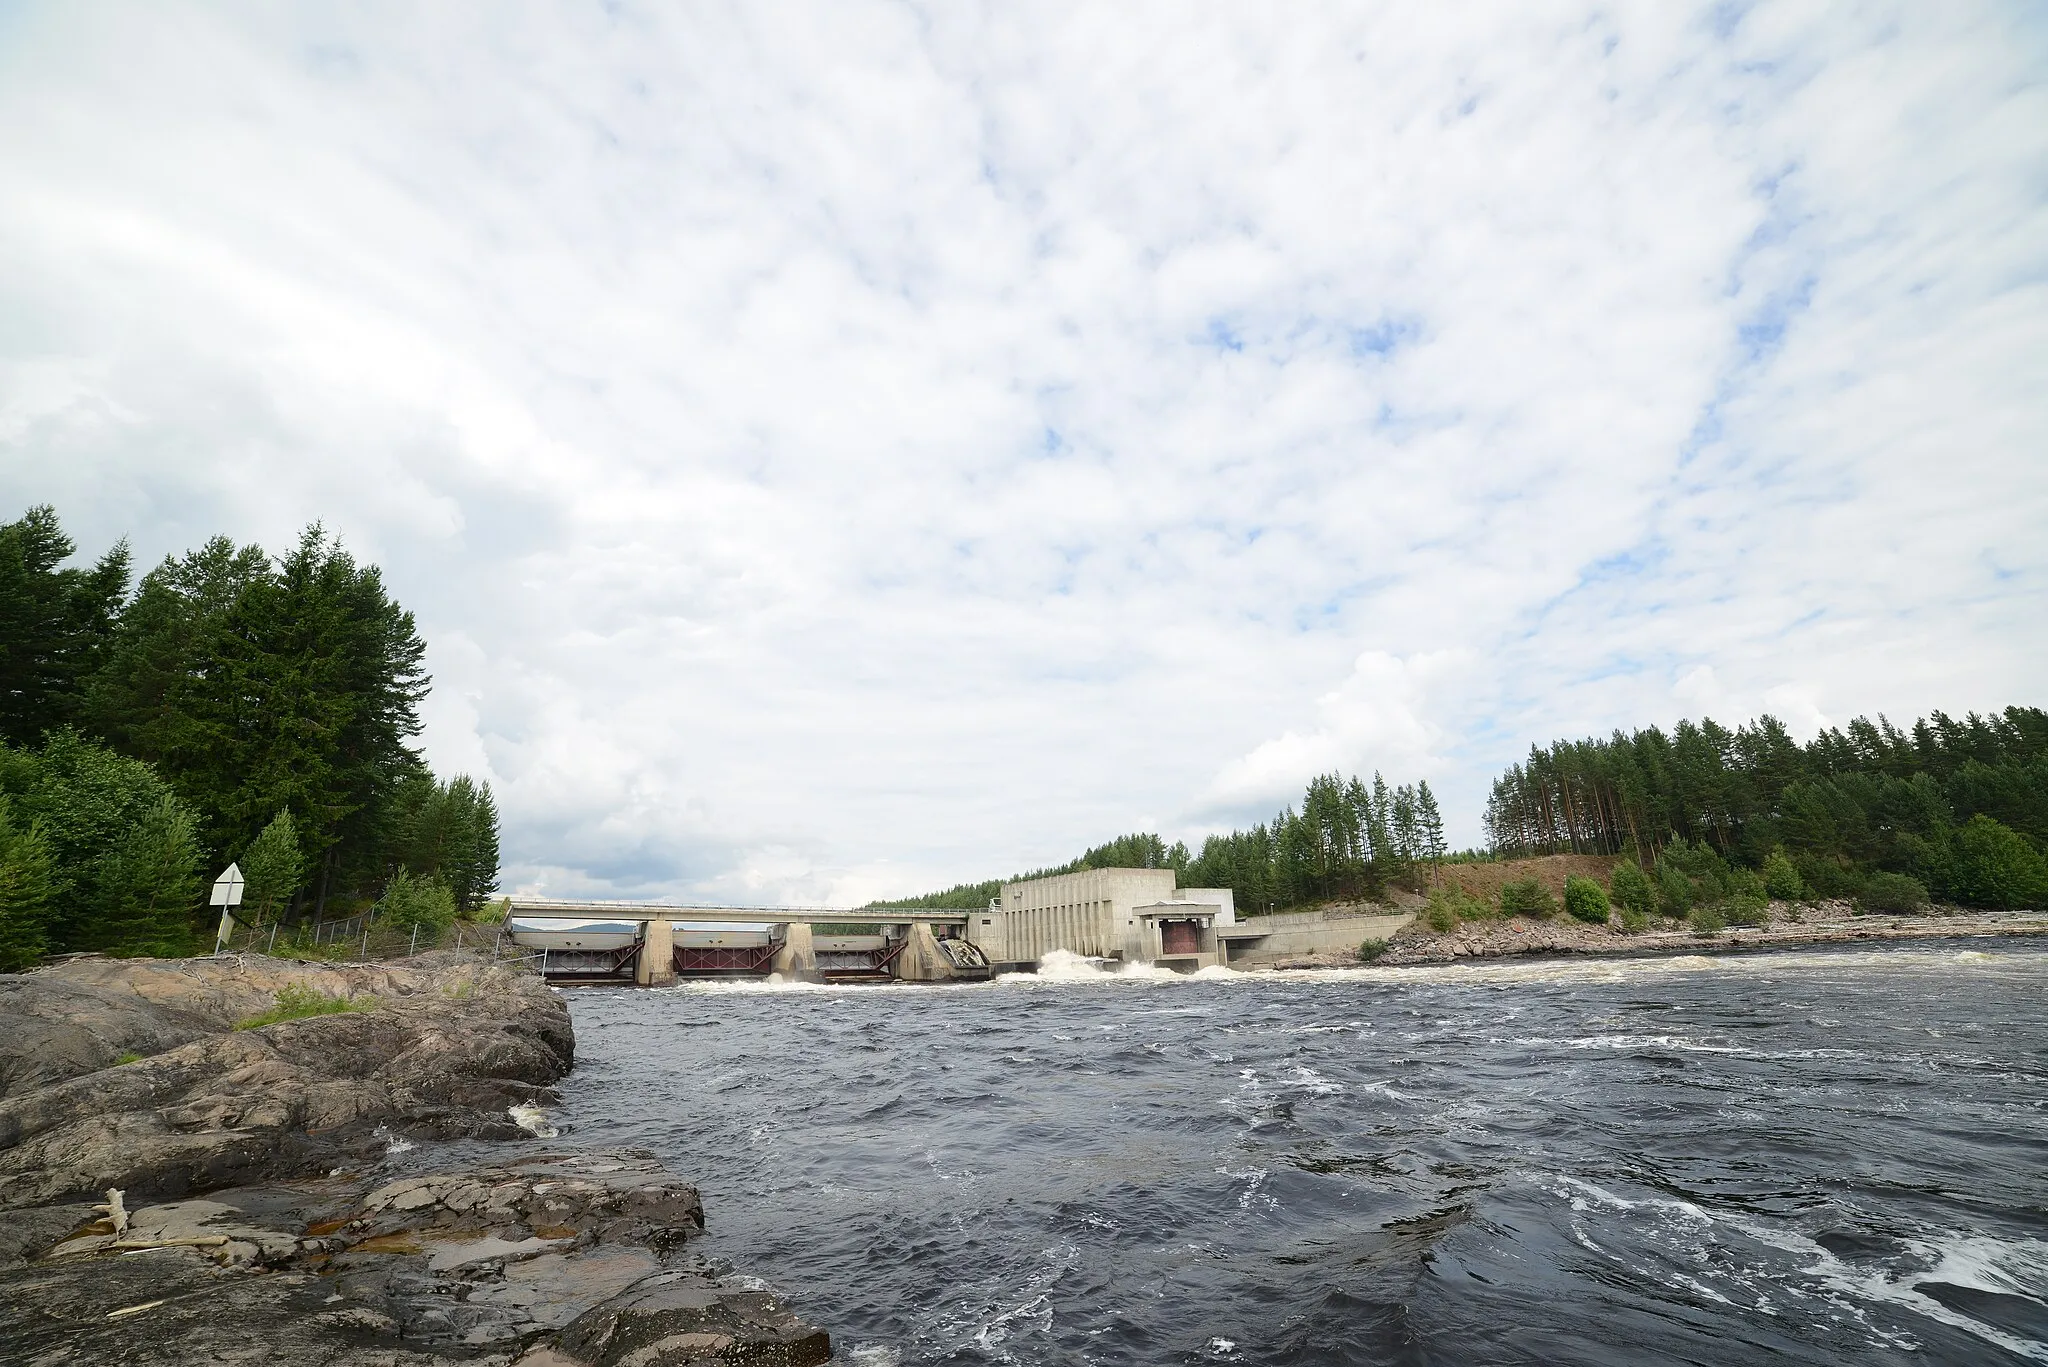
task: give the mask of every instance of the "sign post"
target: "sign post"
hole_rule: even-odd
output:
[[[215,953],[221,953],[230,938],[235,918],[232,911],[242,902],[245,881],[237,863],[231,863],[213,884],[209,903],[222,909]]]

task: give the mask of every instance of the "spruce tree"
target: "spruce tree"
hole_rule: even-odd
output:
[[[499,887],[499,818],[489,783],[479,783],[477,787],[472,819],[473,833],[468,866],[465,871],[464,914],[473,914]],[[1177,842],[1167,852],[1167,863],[1184,875],[1188,862],[1186,847]]]
[[[105,912],[93,928],[94,947],[118,955],[176,956],[189,952],[193,940],[191,920],[203,890],[194,815],[168,793],[143,813],[142,820],[123,837],[112,854]]]
[[[254,926],[275,919],[288,905],[303,881],[305,861],[298,841],[296,825],[289,810],[282,810],[265,827],[239,860],[246,882],[244,907],[239,918]]]
[[[58,568],[77,550],[74,542],[63,532],[53,509],[44,505],[29,509],[20,520],[0,526],[0,741],[16,745],[37,743],[46,731],[78,721],[84,708],[84,683],[98,667],[111,639],[114,621],[128,587],[129,555],[125,542],[116,544],[90,570]]]
[[[15,972],[34,965],[46,951],[45,923],[55,889],[55,873],[49,845],[39,825],[17,828],[11,818],[6,794],[0,794],[0,972]]]

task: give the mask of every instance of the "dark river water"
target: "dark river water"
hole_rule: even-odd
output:
[[[990,1363],[2048,1363],[2048,952],[2021,942],[1975,942],[1866,951],[1175,979],[1031,978],[963,988],[771,988],[724,985],[571,994],[580,1057],[555,1120],[578,1144],[644,1144],[701,1187],[709,1217],[708,1253],[775,1286],[855,1364]]]

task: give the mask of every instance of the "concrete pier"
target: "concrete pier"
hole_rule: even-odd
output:
[[[787,981],[798,982],[822,982],[817,963],[812,925],[807,922],[791,922],[784,925],[784,934],[772,963],[772,972]]]
[[[664,986],[675,981],[672,923],[667,918],[655,918],[642,923],[642,950],[636,965],[635,982],[642,986]]]

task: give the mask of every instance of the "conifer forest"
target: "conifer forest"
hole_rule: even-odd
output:
[[[77,548],[46,505],[0,527],[0,972],[67,951],[173,955],[211,946],[213,916],[204,904],[211,878],[232,859],[247,877],[243,919],[296,924],[368,909],[433,923],[476,912],[498,886],[498,819],[489,786],[465,776],[437,779],[413,745],[429,684],[414,618],[389,596],[378,568],[360,563],[316,525],[280,555],[218,537],[133,579],[127,545],[118,543],[86,567],[66,567]]]

